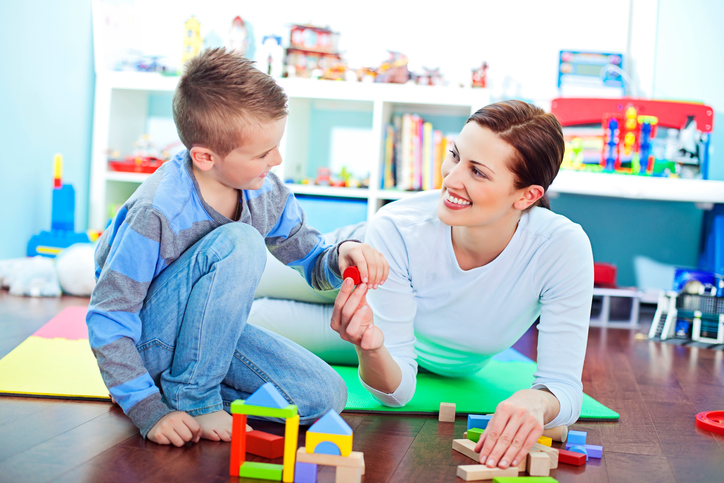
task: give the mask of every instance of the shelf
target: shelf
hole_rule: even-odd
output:
[[[331,197],[352,198],[367,199],[370,193],[369,189],[363,188],[353,188],[307,185],[287,183],[286,186],[295,194]]]
[[[651,177],[601,173],[580,172],[567,170],[561,170],[550,188],[550,192],[561,193],[649,200],[690,202],[699,203],[724,203],[724,181],[703,180]]]
[[[122,182],[141,183],[150,176],[150,174],[144,173],[125,172],[113,171],[107,171],[106,176],[106,181],[115,181]]]

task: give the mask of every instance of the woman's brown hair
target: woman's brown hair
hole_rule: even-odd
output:
[[[565,147],[561,126],[555,116],[538,107],[519,100],[506,100],[489,105],[474,113],[466,122],[473,121],[497,134],[500,138],[514,148],[517,153],[509,167],[515,176],[515,189],[522,189],[532,185],[540,185],[546,191],[556,176],[562,163]],[[534,204],[551,209],[546,194]]]

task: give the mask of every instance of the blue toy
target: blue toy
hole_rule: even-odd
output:
[[[52,203],[51,231],[44,231],[30,238],[27,250],[27,256],[34,256],[39,255],[54,258],[63,249],[77,243],[90,243],[87,233],[75,233],[75,192],[73,186],[69,184],[62,184],[62,155],[56,154],[54,160],[55,166],[54,185]]]
[[[568,432],[567,445],[586,445],[586,439],[587,433],[580,431],[571,430]]]
[[[493,415],[483,415],[469,414],[468,416],[467,429],[475,428],[486,429],[487,426]]]

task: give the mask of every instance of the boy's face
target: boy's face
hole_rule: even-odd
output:
[[[222,160],[216,164],[216,177],[218,181],[227,186],[241,190],[256,190],[262,187],[265,178],[270,169],[280,164],[282,160],[279,145],[286,126],[286,117],[281,119],[250,127],[245,134],[246,142],[240,147],[235,149]]]

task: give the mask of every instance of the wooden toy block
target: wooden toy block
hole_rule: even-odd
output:
[[[471,429],[465,432],[464,435],[465,439],[468,439],[477,443],[484,432],[484,430],[479,428],[471,428]]]
[[[567,443],[574,445],[586,445],[586,439],[587,433],[580,431],[570,430],[568,433]]]
[[[558,449],[542,445],[539,443],[534,443],[531,448],[530,453],[535,452],[542,452],[546,453],[549,457],[551,461],[550,466],[551,469],[556,469],[558,466]]]
[[[351,266],[344,270],[343,275],[343,280],[347,278],[352,278],[353,280],[354,285],[358,285],[361,283],[361,279],[358,268],[354,266]]]
[[[318,468],[317,464],[296,462],[295,466],[294,477],[294,483],[317,483],[317,474]]]
[[[305,447],[301,447],[297,450],[296,457],[297,462],[311,463],[323,466],[348,467],[361,467],[363,475],[365,466],[363,453],[355,451],[352,451],[349,456],[345,457],[343,456],[315,453],[307,453]]]
[[[455,403],[445,403],[440,403],[439,418],[438,417],[439,422],[455,422],[456,407]]]
[[[550,437],[553,441],[562,442],[566,442],[568,434],[568,426],[558,426],[553,428],[548,429],[543,431],[543,436]]]
[[[316,453],[337,454],[344,457],[349,455],[352,450],[353,435],[345,435],[322,433],[317,433],[307,431],[305,446],[308,453]],[[323,443],[331,443],[331,447]]]
[[[552,438],[544,436],[542,436],[538,439],[538,443],[539,443],[545,446],[551,447],[552,445]]]
[[[297,447],[300,417],[297,415],[287,419],[285,425],[285,434],[283,450],[283,470],[282,481],[286,483],[292,483],[295,479],[295,452]],[[316,479],[316,471],[315,473],[315,481]]]
[[[240,477],[252,478],[276,481],[282,481],[282,465],[254,462],[249,462],[247,461],[240,466],[239,473]]]
[[[349,436],[353,434],[352,429],[336,411],[330,410],[310,427],[307,432]]]
[[[518,471],[517,467],[511,467],[506,469],[494,468],[489,468],[483,465],[459,465],[457,471],[457,476],[466,481],[472,481],[489,480],[499,476],[504,477],[502,476],[517,477],[518,475]]]
[[[600,459],[602,456],[602,446],[598,445],[593,445],[587,444],[584,446],[587,452],[588,457],[591,458],[595,458]]]
[[[585,455],[586,459],[587,462],[589,458],[588,453],[585,447],[585,445],[566,445],[566,450],[573,452],[580,453],[584,455]]]
[[[240,414],[232,414],[232,437],[231,446],[230,469],[230,476],[239,476],[239,469],[241,464],[245,462],[246,444],[246,415]]]
[[[476,428],[485,429],[493,415],[484,415],[468,414],[467,429]]]
[[[492,483],[557,483],[559,481],[549,476],[529,477],[519,477],[515,478],[509,477],[497,477],[493,479]]]
[[[550,473],[550,459],[547,454],[540,452],[533,452],[528,455],[527,466],[527,471],[529,475],[534,476],[548,476]]]
[[[289,405],[289,404],[279,392],[274,384],[269,381],[258,388],[245,402],[245,404],[256,406],[266,407],[280,409],[284,408]]]
[[[568,450],[559,449],[559,462],[562,463],[577,466],[581,466],[586,464],[586,455],[582,453],[573,452]]]
[[[525,455],[522,460],[521,460],[517,466],[519,474],[520,473],[524,473],[527,471],[527,467],[528,455]]]
[[[255,416],[277,418],[286,419],[294,416],[298,414],[296,405],[289,405],[282,409],[259,406],[250,405],[246,405],[243,400],[237,400],[231,403],[231,414],[243,414],[251,416]]]
[[[464,455],[478,462],[479,461],[480,454],[474,451],[476,443],[468,439],[454,439],[452,443],[452,449],[459,452]]]
[[[249,453],[271,459],[282,457],[284,453],[284,438],[280,436],[267,433],[260,431],[251,431],[246,434],[246,452]]]
[[[335,483],[360,483],[361,479],[361,467],[337,467],[336,470]]]

